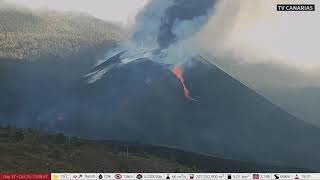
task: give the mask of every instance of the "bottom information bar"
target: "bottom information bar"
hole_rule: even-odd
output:
[[[138,179],[147,180],[163,180],[167,179],[174,180],[229,180],[227,179],[236,180],[271,180],[275,179],[284,180],[294,180],[298,179],[305,180],[320,180],[320,173],[0,173],[0,180],[57,180],[114,180],[134,180]]]
[[[177,180],[227,180],[229,179],[234,180],[273,180],[271,179],[294,180],[298,179],[305,180],[320,180],[320,173],[52,173],[50,177],[54,180],[72,180],[76,179],[91,180],[97,180],[101,179],[110,180],[131,180],[135,179],[152,180],[162,180],[166,179]]]

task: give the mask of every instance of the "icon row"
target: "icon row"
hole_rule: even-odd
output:
[[[99,179],[108,180],[134,180],[138,179],[147,180],[163,180],[165,179],[180,180],[229,180],[227,179],[236,180],[271,180],[275,179],[284,180],[294,180],[298,179],[307,180],[313,180],[320,179],[320,173],[261,173],[51,173],[51,179],[56,180],[73,180],[77,179],[82,180],[101,180]]]

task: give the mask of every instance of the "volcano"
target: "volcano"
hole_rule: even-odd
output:
[[[141,58],[110,70],[95,83],[81,83],[77,88],[77,93],[74,94],[73,101],[68,109],[73,109],[65,113],[68,119],[63,126],[65,132],[95,139],[111,139],[128,141],[172,147],[212,155],[218,157],[268,163],[276,165],[286,165],[319,170],[320,158],[318,154],[320,147],[318,139],[320,133],[319,129],[289,114],[227,74],[223,71],[203,58],[199,56],[191,59],[186,65],[182,65],[185,84],[198,101],[191,101],[183,95],[184,88],[180,81],[172,71],[169,65],[158,63],[146,58]]]
[[[164,146],[205,154],[219,158],[248,161],[283,166],[291,166],[320,171],[320,140],[320,129],[296,118],[232,77],[206,59],[198,55],[197,48],[186,46],[201,29],[215,11],[216,0],[175,0],[169,1],[153,0],[137,15],[133,35],[125,42],[115,43],[113,48],[104,51],[103,61],[78,56],[75,61],[26,63],[12,70],[7,70],[11,62],[1,72],[0,79],[4,88],[0,89],[1,100],[0,107],[0,117],[6,121],[20,126],[37,128],[52,132],[60,132],[92,139],[105,139]]]

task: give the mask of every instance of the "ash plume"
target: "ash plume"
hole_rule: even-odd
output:
[[[89,78],[88,82],[92,83],[98,80],[113,68],[108,67],[100,68],[100,71],[96,67],[105,62],[121,52],[125,51],[125,53],[120,56],[120,60],[116,67],[141,58],[145,58],[162,63],[174,65],[177,64],[182,64],[195,55],[198,54],[192,45],[191,41],[193,36],[200,31],[202,26],[204,26],[213,12],[216,0],[204,0],[200,1],[188,0],[170,0],[166,1],[156,0],[151,1],[137,14],[135,23],[133,29],[132,37],[127,41],[120,44],[116,47],[108,52],[107,56],[104,60],[100,61],[96,64],[95,71],[87,75]]]
[[[175,43],[180,42],[189,38],[193,36],[196,32],[200,31],[201,27],[207,22],[209,17],[216,2],[215,0],[204,0],[200,1],[186,0],[174,0],[164,1],[156,0],[150,2],[137,16],[135,26],[136,30],[133,36],[133,41],[148,43],[157,44],[157,48],[162,49],[170,48],[168,47]]]

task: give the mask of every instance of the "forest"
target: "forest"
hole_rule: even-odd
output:
[[[19,59],[36,59],[42,57],[52,57],[63,58],[75,55],[84,50],[112,42],[116,42],[120,40],[122,30],[119,26],[104,21],[85,14],[67,12],[63,13],[50,10],[33,10],[22,7],[17,7],[0,2],[0,15],[1,19],[0,28],[0,58]]]

